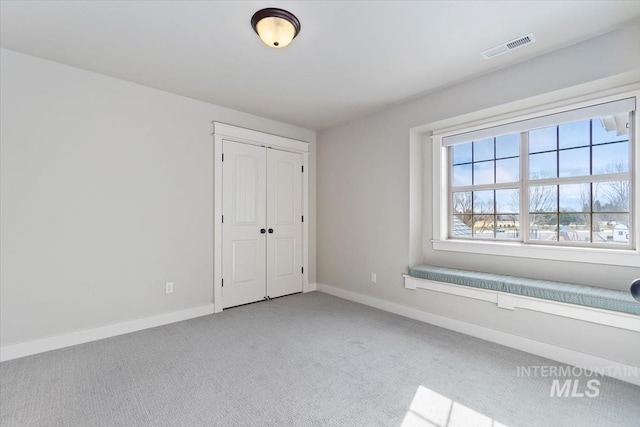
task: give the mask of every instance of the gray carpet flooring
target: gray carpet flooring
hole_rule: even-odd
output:
[[[640,426],[640,387],[608,378],[598,377],[600,384],[598,397],[549,397],[552,378],[517,376],[517,366],[563,365],[552,361],[316,292],[296,295],[227,310],[222,313],[10,361],[0,364],[0,423],[3,427],[16,426],[437,426],[441,427],[560,426]]]

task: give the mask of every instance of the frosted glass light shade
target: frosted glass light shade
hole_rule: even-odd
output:
[[[271,8],[260,10],[253,15],[251,22],[255,31],[266,45],[273,48],[283,48],[290,44],[292,40],[296,37],[300,30],[300,24],[297,18],[291,13],[281,9]]]
[[[295,28],[290,22],[284,19],[275,17],[268,17],[259,21],[257,25],[257,32],[263,42],[270,47],[278,48],[282,48],[291,43],[295,35]]]

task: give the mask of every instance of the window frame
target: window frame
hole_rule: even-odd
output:
[[[632,91],[627,90],[611,95],[595,95],[584,101],[569,100],[555,105],[542,105],[526,112],[503,114],[499,116],[487,117],[473,123],[462,123],[454,127],[434,131],[431,137],[433,161],[433,202],[434,206],[432,244],[433,250],[438,250],[508,256],[638,267],[640,263],[640,183],[638,177],[640,173],[640,115],[637,111],[640,91],[636,86]],[[443,145],[443,138],[526,120],[625,99],[636,98],[636,112],[632,117],[629,142],[630,148],[630,178],[632,185],[632,191],[630,195],[630,205],[632,232],[629,245],[613,246],[592,244],[586,245],[571,245],[555,243],[494,239],[488,240],[457,238],[449,237],[452,226],[452,193],[450,185],[451,169],[448,146]],[[527,171],[528,154],[523,156],[523,147],[528,144],[521,144],[520,163],[521,182],[530,180],[524,175]],[[521,197],[520,209],[522,213],[524,194],[520,183]]]

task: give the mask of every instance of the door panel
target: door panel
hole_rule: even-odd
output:
[[[266,294],[266,253],[266,234],[262,234],[260,230],[266,228],[266,152],[264,148],[224,140],[223,145],[224,160],[223,165],[223,214],[222,235],[223,245],[222,252],[223,304],[224,308],[261,300]]]
[[[233,168],[235,169],[234,180],[235,185],[234,194],[233,220],[236,225],[244,224],[249,225],[255,225],[263,222],[258,220],[258,218],[262,219],[264,212],[257,212],[261,207],[257,200],[259,196],[259,188],[263,180],[258,178],[257,174],[261,168],[257,164],[260,159],[246,154],[237,154],[232,156]]]
[[[260,280],[259,276],[261,272],[259,267],[258,254],[261,250],[257,247],[265,244],[261,239],[253,239],[255,240],[237,241],[233,242],[232,258],[233,266],[233,284],[238,285],[250,282],[255,282]]]
[[[302,291],[301,253],[302,225],[302,176],[301,169],[303,157],[299,154],[270,149],[267,153],[267,226],[271,232],[267,234],[267,296],[276,297]]]
[[[295,271],[294,267],[295,263],[295,251],[296,247],[294,238],[289,238],[286,237],[282,238],[274,238],[275,262],[274,268],[276,269],[274,273],[276,277],[284,277],[293,275]]]
[[[274,214],[273,223],[268,223],[275,225],[293,225],[296,212],[295,205],[295,192],[294,169],[295,165],[285,159],[276,159],[268,165],[274,169],[275,180],[273,190],[273,198],[269,200],[274,206]],[[298,175],[300,175],[299,168]]]

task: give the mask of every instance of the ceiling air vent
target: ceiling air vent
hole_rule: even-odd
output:
[[[536,41],[535,36],[531,33],[527,34],[527,35],[514,39],[503,44],[489,49],[480,53],[486,59],[490,59],[513,50],[532,43]]]

